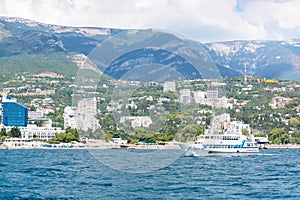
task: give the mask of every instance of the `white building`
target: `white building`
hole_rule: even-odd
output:
[[[216,87],[212,87],[208,89],[206,93],[206,98],[211,100],[214,101],[217,99],[218,99],[218,88]]]
[[[192,100],[191,93],[190,89],[182,89],[181,88],[180,93],[179,101],[184,104],[190,104]]]
[[[224,129],[226,129],[228,123],[230,123],[230,115],[228,113],[224,113],[219,115],[214,116],[210,124],[212,132],[213,131],[218,131]]]
[[[195,103],[199,103],[203,104],[204,100],[205,100],[206,92],[202,91],[193,91],[193,95]]]
[[[95,97],[93,98],[85,98],[78,101],[78,105],[76,118],[77,122],[78,129],[80,129],[86,131],[89,129],[93,129],[91,130],[94,131],[100,128],[99,121],[100,120],[96,119],[97,111],[97,102]]]
[[[18,127],[21,133],[21,137],[25,139],[31,139],[35,138],[44,140],[48,140],[56,138],[56,133],[65,133],[65,130],[63,130],[59,127],[53,127],[50,125],[46,127],[39,127],[36,125],[29,124],[27,127]],[[5,128],[7,133],[8,132],[12,130],[11,129],[14,127],[0,125],[0,129]]]
[[[242,134],[242,130],[245,129],[249,134],[251,133],[251,129],[249,125],[250,124],[244,124],[243,122],[239,121],[234,121],[229,123],[228,122],[226,129],[227,127],[227,132],[231,134]]]
[[[39,111],[28,111],[28,118],[31,120],[42,120],[43,118],[43,112]]]
[[[172,92],[176,92],[176,83],[173,81],[166,81],[163,85],[163,91],[166,92],[171,91]]]
[[[29,139],[37,138],[39,139],[48,140],[56,138],[56,133],[65,133],[65,130],[63,130],[59,127],[50,127],[52,126],[45,127],[39,127],[35,125],[29,125],[28,124],[27,129],[22,135],[22,138]]]
[[[122,118],[121,116],[120,123],[124,124],[128,121],[130,121],[131,126],[132,128],[141,127],[149,127],[152,123],[152,119],[148,116],[123,116]]]
[[[45,115],[46,115],[50,113],[55,113],[55,110],[52,108],[45,108],[39,107],[35,110],[38,112],[42,112],[44,116]]]
[[[68,106],[64,109],[63,117],[64,119],[64,127],[77,128],[75,117],[76,113],[77,113],[77,109],[76,107]]]
[[[97,111],[97,103],[96,98],[85,98],[78,101],[78,106],[76,107],[71,107],[69,106],[64,109],[64,115],[63,113],[64,121],[64,127],[69,127],[78,129],[86,131],[90,128],[93,132],[94,131],[100,128],[99,121],[96,117]]]

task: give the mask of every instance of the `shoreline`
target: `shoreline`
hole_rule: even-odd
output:
[[[127,146],[108,143],[104,143],[100,144],[90,143],[91,144],[87,144],[78,146],[77,145],[71,146],[59,146],[61,145],[53,146],[11,146],[9,147],[4,145],[0,145],[0,151],[1,149],[6,150],[4,149],[11,150],[39,150],[56,150],[54,149],[70,150],[74,149],[75,150],[81,150],[79,149],[86,150],[105,150],[109,149],[128,150],[180,150],[180,148],[178,144],[166,145],[129,145]]]
[[[105,150],[109,149],[130,150],[181,150],[180,146],[176,143],[164,145],[140,145],[142,144],[136,145],[132,145],[130,144],[126,145],[122,145],[107,143],[88,143],[83,145],[65,146],[59,146],[61,145],[48,147],[46,146],[25,146],[9,147],[2,145],[0,145],[0,150],[3,149],[24,149],[22,150],[30,149],[45,150],[43,149],[50,150],[60,149],[67,150],[73,150],[71,149],[78,150]],[[266,144],[260,146],[260,150],[278,150],[287,149],[285,150],[292,149],[300,149],[300,145],[298,144]]]
[[[279,145],[275,144],[269,144],[264,146],[263,145],[262,149],[270,150],[283,149],[300,149],[300,145],[296,144],[277,144]]]

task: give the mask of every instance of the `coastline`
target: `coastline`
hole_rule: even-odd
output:
[[[73,150],[86,149],[84,150],[95,149],[104,150],[108,149],[137,150],[179,150],[181,149],[179,145],[179,143],[173,142],[175,143],[160,145],[162,144],[156,144],[152,145],[146,144],[127,144],[123,145],[117,144],[101,141],[96,141],[98,142],[93,141],[85,144],[81,143],[66,145],[66,144],[47,146],[19,146],[9,147],[4,145],[0,145],[0,150],[3,149],[20,149],[24,150],[28,149],[45,149],[49,150],[60,149],[68,150],[75,149]],[[260,146],[261,151],[262,150],[278,150],[287,149],[285,150],[292,149],[300,149],[300,144],[266,144]]]
[[[261,149],[267,149],[265,150],[271,149],[269,150],[282,149],[300,149],[300,145],[298,144],[270,144],[263,146],[266,147]]]
[[[80,143],[75,143],[52,144],[43,145],[39,144],[30,144],[26,143],[9,145],[1,144],[0,146],[0,150],[3,149],[20,149],[24,150],[28,149],[45,149],[49,150],[60,149],[68,149],[66,150],[75,149],[87,149],[85,150],[94,149],[104,150],[107,149],[118,149],[127,150],[125,149],[131,150],[129,149],[136,150],[180,150],[180,148],[178,144],[177,143],[165,144],[164,145],[158,144],[117,144],[109,142],[105,142],[100,140],[93,140],[92,142],[84,143],[86,144]]]

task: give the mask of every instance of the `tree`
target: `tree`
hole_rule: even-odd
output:
[[[283,145],[284,144],[288,144],[290,141],[290,136],[286,133],[284,134],[280,137],[280,140]]]
[[[55,140],[61,142],[66,143],[70,143],[68,142],[74,141],[76,140],[75,136],[71,133],[57,133],[56,136]]]
[[[77,129],[73,129],[69,127],[66,128],[66,133],[68,134],[69,133],[74,136],[75,140],[77,140],[78,142],[79,138],[79,134]]]
[[[191,140],[195,140],[197,136],[202,135],[200,134],[204,134],[204,128],[205,127],[194,124],[190,124],[186,126],[179,132],[181,132],[183,137],[182,139],[186,140],[184,141]]]
[[[297,128],[300,124],[300,120],[298,118],[294,117],[290,119],[289,122],[289,123],[292,127]]]
[[[53,139],[48,141],[50,143],[59,143],[63,142],[64,143],[68,143],[73,141],[77,141],[79,140],[79,136],[78,131],[77,129],[71,129],[69,126],[66,130],[66,133],[56,133],[56,138]]]
[[[249,136],[249,131],[248,130],[243,128],[242,130],[242,134],[245,135]]]
[[[294,132],[290,135],[292,136],[290,140],[290,142],[293,142],[299,144],[300,142],[300,131],[297,130],[293,131]]]
[[[18,138],[22,137],[21,136],[21,132],[19,128],[17,127],[13,127],[10,131],[10,133],[11,137]]]
[[[112,141],[112,134],[110,133],[105,132],[104,134],[103,132],[101,139],[108,141]]]
[[[286,139],[287,139],[285,134],[283,130],[278,128],[273,128],[275,129],[272,129],[269,135],[269,139],[274,143],[279,144],[277,143],[282,143],[281,137],[282,138],[283,136],[283,140],[285,143]]]
[[[116,124],[113,116],[114,115],[108,114],[104,116],[100,121],[101,126],[104,131],[111,132],[116,132],[117,130]]]
[[[5,128],[3,127],[0,132],[0,136],[7,136],[7,133]]]

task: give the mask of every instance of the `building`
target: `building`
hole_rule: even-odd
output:
[[[16,100],[9,97],[3,97],[2,104],[2,124],[0,125],[0,129],[5,128],[7,132],[11,131],[13,127],[18,127],[21,133],[21,137],[24,139],[31,139],[35,138],[44,140],[48,140],[56,138],[56,133],[64,133],[66,132],[59,127],[52,127],[52,122],[49,118],[49,123],[44,127],[39,127],[36,125],[28,124],[29,113],[31,118],[37,120],[42,119],[42,112],[28,112],[28,109],[22,104],[17,102]]]
[[[63,115],[64,121],[64,127],[66,128],[68,127],[73,128],[77,128],[75,117],[77,113],[77,109],[76,107],[68,106],[66,107],[65,107]]]
[[[270,104],[269,105],[274,109],[276,109],[283,108],[286,104],[287,103],[292,99],[288,98],[279,96],[275,97],[273,97]]]
[[[38,112],[42,112],[43,115],[46,115],[51,113],[55,113],[55,110],[52,108],[45,108],[39,107],[35,110]]]
[[[35,125],[28,125],[24,131],[22,132],[21,130],[22,138],[29,139],[38,138],[36,139],[48,140],[56,138],[56,133],[65,133],[65,130],[63,130],[59,127],[45,126],[47,127],[39,127]]]
[[[203,104],[204,100],[205,100],[206,92],[202,91],[193,91],[193,95],[195,103],[199,103]]]
[[[52,125],[51,123],[44,127],[38,127],[38,126],[33,124],[29,124],[25,127],[18,127],[21,133],[21,138],[26,139],[31,139],[35,138],[43,140],[48,140],[56,138],[56,133],[65,133],[65,130],[63,130],[59,127],[52,127]],[[14,128],[14,126],[8,126],[0,125],[0,129],[5,128],[7,133],[8,132],[11,131],[12,128]]]
[[[265,78],[258,80],[258,82],[263,83],[279,83],[279,81],[275,79],[270,79]]]
[[[78,103],[76,119],[75,118],[77,125],[78,129],[86,131],[90,128],[93,132],[94,131],[100,128],[99,121],[96,117],[97,113],[97,101],[95,97],[93,98],[85,98],[78,101]]]
[[[163,85],[163,91],[166,92],[171,91],[172,92],[176,92],[176,83],[173,81],[166,81]]]
[[[69,106],[64,109],[64,115],[63,113],[64,121],[64,128],[68,127],[75,128],[81,130],[88,131],[86,130],[90,129],[94,131],[100,128],[99,120],[96,118],[97,112],[97,103],[96,98],[85,98],[78,101],[78,106],[76,107],[71,107]]]
[[[191,93],[190,89],[182,89],[181,88],[180,93],[179,101],[184,104],[190,104],[192,100]]]
[[[297,85],[295,86],[294,87],[295,92],[300,92],[300,85]]]
[[[208,89],[206,93],[206,98],[212,100],[212,101],[216,101],[217,100],[219,95],[218,94],[218,88],[216,87],[212,87]]]
[[[43,114],[40,110],[39,112],[37,111],[28,111],[28,116],[29,120],[43,120]]]
[[[248,133],[249,134],[251,133],[251,129],[249,125],[250,124],[244,124],[243,122],[239,121],[233,121],[228,123],[226,129],[227,127],[227,132],[231,134],[238,134],[236,135],[242,134],[243,130],[246,130]]]
[[[230,120],[230,115],[227,113],[222,113],[224,114],[216,115],[215,115],[210,123],[211,131],[218,131],[224,129],[226,129],[227,125],[230,122],[231,118]]]
[[[12,98],[8,96],[6,98],[4,95],[2,102],[2,123],[5,127],[6,126],[26,127],[28,123],[28,108],[26,107],[22,104],[17,102],[16,99],[12,99]]]
[[[120,120],[120,123],[124,124],[126,127],[126,122],[129,121],[132,128],[143,127],[149,127],[152,123],[152,119],[148,116],[122,116]]]

